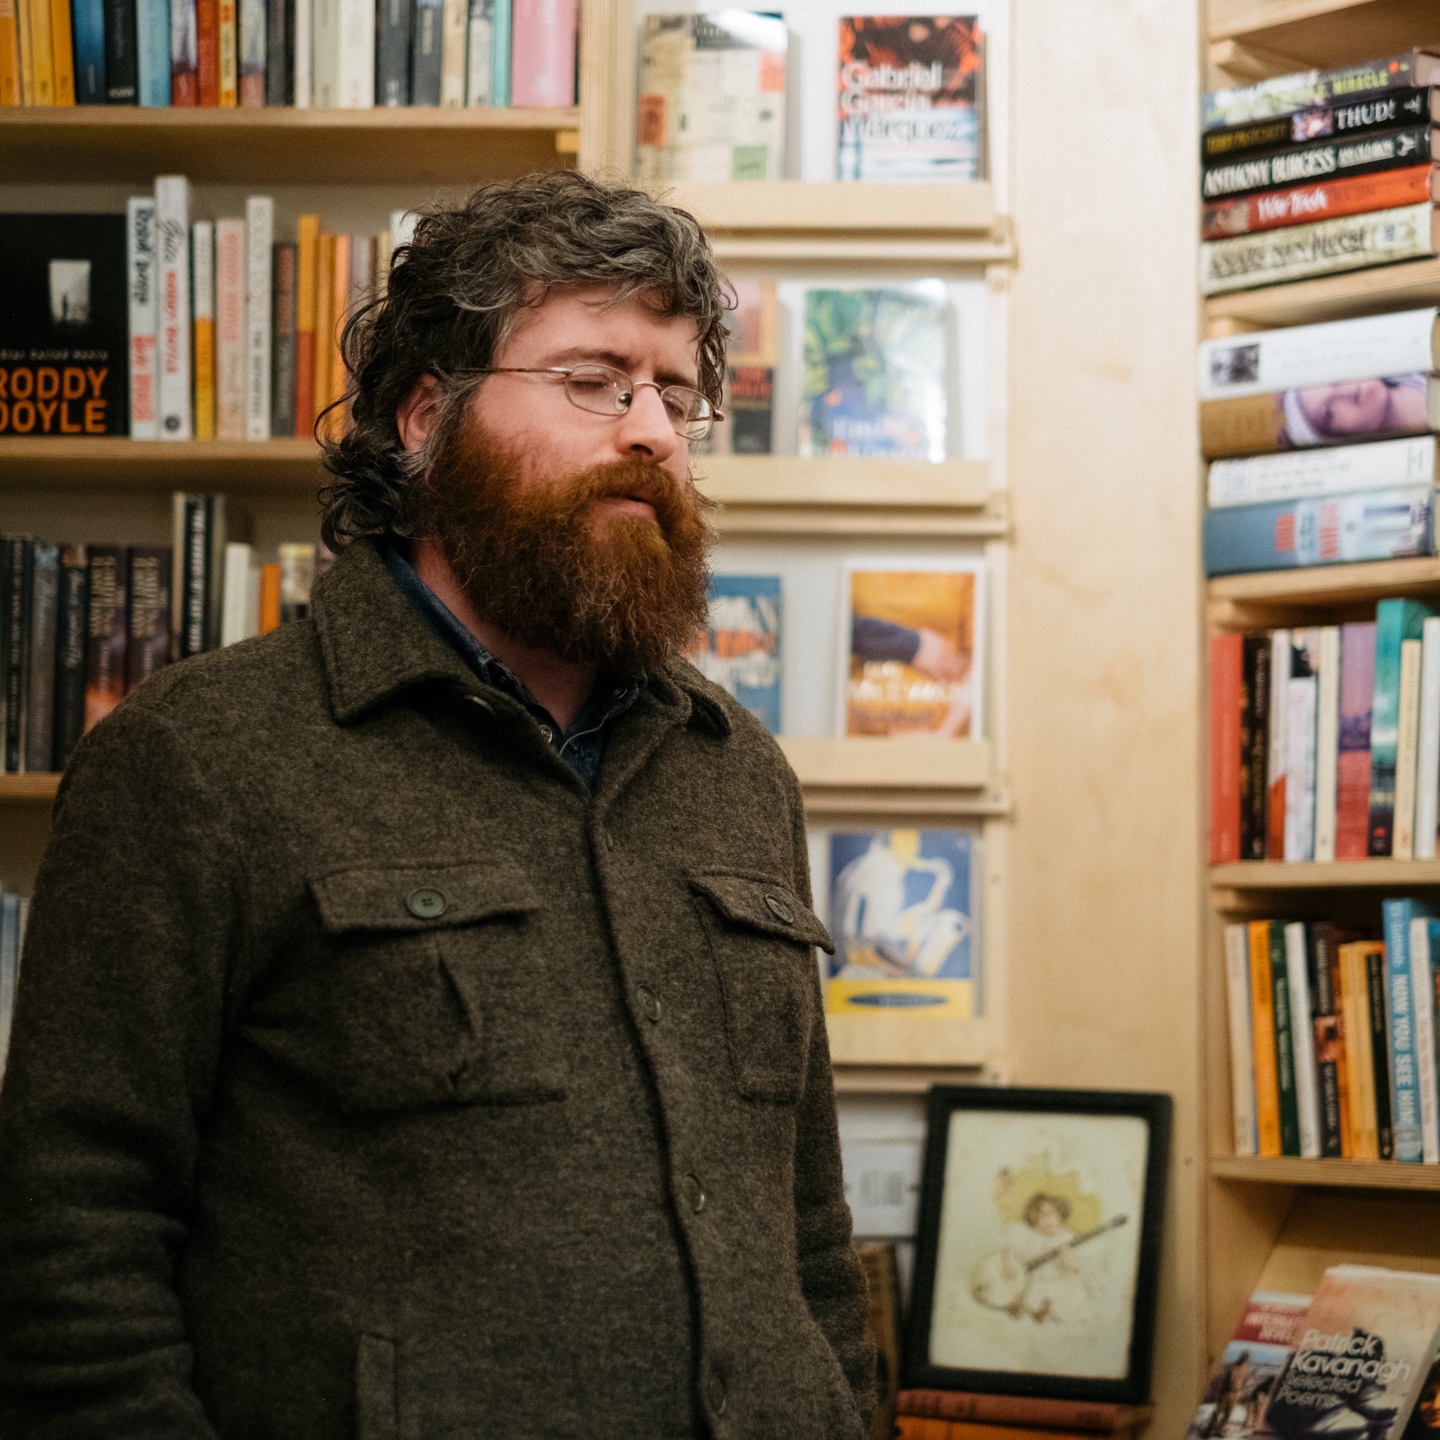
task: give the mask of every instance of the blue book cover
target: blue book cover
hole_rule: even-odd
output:
[[[897,829],[834,833],[830,841],[830,928],[836,944],[826,991],[827,1012],[852,1014],[905,1012],[960,1019],[981,1013],[979,905],[982,876],[979,832],[966,829]]]
[[[511,80],[511,36],[512,0],[495,0],[492,17],[491,46],[491,79],[489,103],[491,107],[501,108],[510,106]]]
[[[1205,514],[1203,550],[1206,575],[1215,575],[1397,558],[1434,554],[1433,512],[1434,492],[1429,485],[1296,500],[1214,508]]]
[[[105,74],[104,0],[73,0],[72,9],[75,96],[77,105],[102,105],[108,103]]]
[[[721,686],[763,724],[772,735],[781,731],[781,580],[779,576],[713,575],[708,589],[709,611],[708,624],[689,660],[711,681]]]
[[[1432,908],[1410,899],[1385,900],[1382,905],[1386,966],[1387,1005],[1389,1026],[1389,1062],[1392,1091],[1392,1123],[1394,1135],[1394,1159],[1417,1164],[1423,1161],[1423,1139],[1415,1041],[1415,1003],[1421,998],[1412,994],[1410,959],[1410,926],[1412,919],[1432,916]]]
[[[171,103],[171,21],[169,0],[136,0],[136,24],[138,79],[138,102],[141,106],[168,107]]]
[[[1368,852],[1371,857],[1390,857],[1392,853],[1399,719],[1401,648],[1403,641],[1422,639],[1424,619],[1435,612],[1430,607],[1412,600],[1390,599],[1378,602],[1376,613],[1376,646],[1370,740],[1371,755]]]

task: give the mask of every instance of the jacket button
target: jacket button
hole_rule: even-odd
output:
[[[659,999],[651,989],[642,985],[637,988],[636,995],[637,1000],[644,1015],[653,1023],[658,1023],[661,1017],[662,1007]]]
[[[554,736],[553,730],[550,726],[542,724],[539,728],[539,732],[543,740],[548,744],[553,742]]]
[[[794,925],[794,914],[788,905],[778,896],[771,894],[765,894],[764,899],[767,907],[775,918],[785,925]]]
[[[698,1214],[703,1210],[707,1197],[702,1183],[698,1176],[692,1172],[687,1172],[682,1178],[681,1182],[683,1191],[692,1211]]]
[[[442,892],[433,887],[423,886],[415,889],[407,896],[406,907],[412,915],[421,919],[434,919],[443,914],[448,907],[448,901]]]
[[[712,1372],[706,1384],[706,1398],[713,1413],[718,1416],[723,1415],[728,1399],[727,1390],[723,1380],[718,1373]]]

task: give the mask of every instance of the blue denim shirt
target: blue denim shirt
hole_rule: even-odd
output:
[[[434,592],[392,544],[380,549],[386,567],[399,589],[442,639],[454,647],[482,680],[518,700],[536,721],[545,740],[581,777],[593,791],[598,781],[607,726],[615,717],[632,707],[639,695],[640,680],[600,676],[593,691],[568,729],[564,731],[524,684],[500,659],[490,654]]]

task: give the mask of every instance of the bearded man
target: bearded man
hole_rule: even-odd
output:
[[[703,619],[709,529],[686,453],[712,424],[724,370],[722,280],[692,219],[637,192],[558,173],[480,190],[465,205],[423,217],[378,300],[347,331],[352,427],[329,451],[323,534],[340,553],[302,623],[163,671],[80,744],[65,779],[33,902],[0,1133],[0,1434],[108,1440],[559,1440],[564,1437],[855,1440],[873,1405],[862,1276],[850,1248],[814,946],[830,942],[810,909],[801,797],[777,747],[741,708],[677,657]]]

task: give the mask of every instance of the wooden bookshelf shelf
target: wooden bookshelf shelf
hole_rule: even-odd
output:
[[[278,491],[319,484],[323,478],[318,446],[310,440],[286,439],[255,442],[200,441],[174,442],[133,440],[127,437],[67,438],[8,436],[0,438],[0,487],[90,488],[95,487],[138,489],[213,488],[245,492]]]
[[[1235,890],[1292,890],[1322,888],[1360,888],[1381,887],[1404,890],[1440,886],[1440,860],[1402,860],[1374,858],[1362,860],[1325,862],[1250,861],[1211,866],[1209,872],[1210,886]]]
[[[0,804],[7,803],[52,801],[57,793],[60,779],[58,774],[0,774]]]
[[[1440,1165],[1405,1164],[1392,1161],[1365,1161],[1334,1159],[1303,1159],[1292,1157],[1265,1158],[1249,1156],[1213,1156],[1209,1162],[1209,1175],[1221,1180],[1292,1186],[1297,1185],[1412,1191],[1440,1191]]]
[[[1421,558],[1220,577],[1207,584],[1209,623],[1217,630],[1259,630],[1295,623],[1335,622],[1370,617],[1373,604],[1382,598],[1409,596],[1433,597],[1440,592],[1440,558]]]
[[[470,184],[487,178],[570,163],[580,110],[403,107],[342,110],[172,108],[80,106],[0,109],[0,182],[122,182],[148,184],[157,173],[183,173],[198,183],[311,184],[340,185],[384,182]]]
[[[857,737],[838,738],[781,736],[778,742],[806,790],[844,787],[913,790],[978,790],[989,784],[992,761],[989,742],[923,738]]]
[[[1213,332],[1298,325],[1410,307],[1435,304],[1440,297],[1440,257],[1371,268],[1344,274],[1251,290],[1213,298],[1205,303],[1206,322]]]
[[[978,1067],[985,1063],[989,1054],[988,1024],[984,1018],[942,1020],[880,1014],[871,1016],[826,1015],[832,1062],[838,1066],[883,1067],[887,1078],[895,1075],[897,1067]],[[919,1069],[911,1085],[887,1084],[882,1088],[923,1092],[939,1080]],[[845,1088],[856,1090],[868,1088],[857,1073]]]
[[[1440,12],[1432,0],[1268,0],[1211,0],[1208,22],[1212,64],[1230,73],[1233,83],[1244,84],[1262,76],[1315,67],[1330,68],[1385,57],[1417,45],[1440,40]]]

